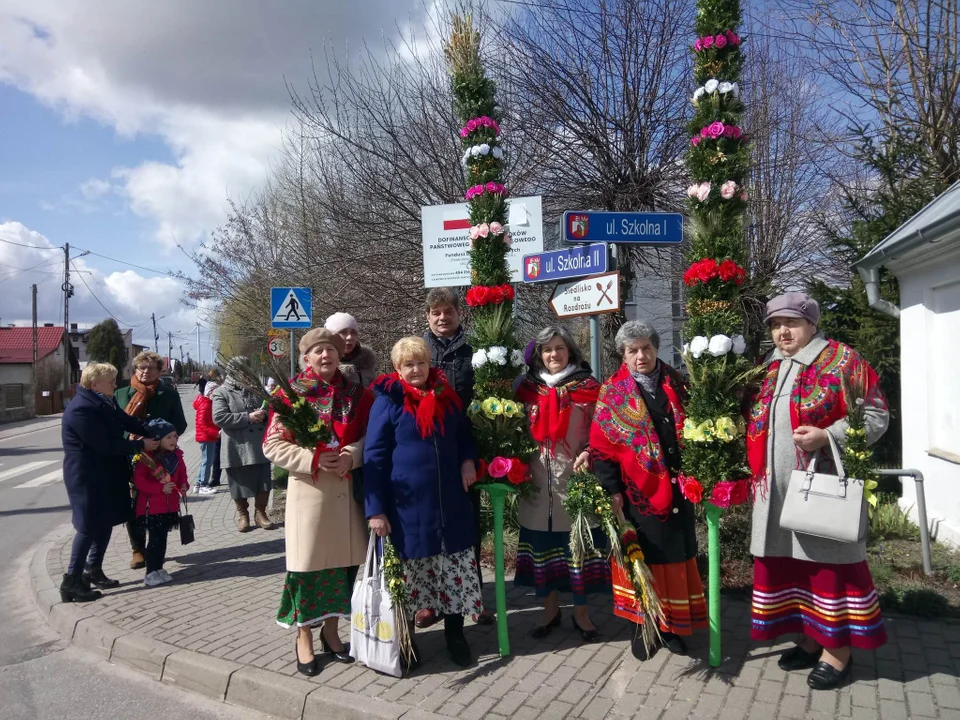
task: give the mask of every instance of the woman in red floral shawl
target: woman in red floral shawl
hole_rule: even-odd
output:
[[[680,472],[681,433],[684,421],[683,401],[685,391],[678,372],[658,359],[659,335],[650,325],[634,320],[622,325],[615,338],[624,363],[601,387],[590,435],[591,454],[594,458],[594,470],[601,483],[637,530],[638,539],[664,609],[664,621],[659,629],[665,646],[674,654],[686,653],[686,645],[680,636],[691,636],[693,629],[706,627],[706,609],[702,586],[696,563],[697,547],[693,504],[684,497],[676,480]],[[621,567],[612,563],[615,614],[642,625],[645,619],[626,575]],[[636,637],[632,645],[634,655],[642,660],[648,658],[642,640]]]
[[[886,430],[889,415],[874,371],[852,348],[825,338],[817,329],[820,313],[817,302],[802,293],[787,293],[768,302],[767,319],[776,348],[767,364],[767,374],[748,420],[747,449],[755,484],[751,552],[755,557],[751,634],[754,640],[770,641],[784,634],[802,634],[802,641],[782,655],[778,664],[784,671],[812,669],[807,681],[812,689],[833,689],[850,676],[851,648],[876,649],[886,640],[878,599],[867,563],[865,542],[844,543],[789,531],[780,527],[780,515],[792,470],[807,467],[813,454],[823,452],[832,436],[841,450],[846,446],[847,410],[842,385],[858,375],[866,381],[865,428],[869,444],[875,442]]]

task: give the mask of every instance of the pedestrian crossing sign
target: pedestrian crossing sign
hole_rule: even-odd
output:
[[[312,327],[312,288],[306,287],[273,287],[271,291],[271,326],[275,328],[292,329]]]

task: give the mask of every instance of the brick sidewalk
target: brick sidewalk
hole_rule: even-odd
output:
[[[417,633],[425,664],[412,678],[397,679],[379,675],[359,665],[328,664],[317,677],[307,680],[297,674],[293,654],[294,633],[277,626],[275,619],[284,573],[283,530],[236,532],[232,502],[224,488],[216,496],[189,497],[197,525],[197,542],[184,548],[172,533],[166,566],[175,582],[152,590],[142,586],[143,571],[128,570],[129,550],[124,533],[117,529],[105,563],[105,572],[123,583],[95,603],[72,607],[59,606],[46,578],[39,603],[56,627],[66,627],[77,643],[96,630],[95,648],[113,660],[139,647],[137,658],[156,656],[159,666],[140,659],[129,663],[167,681],[203,685],[203,673],[222,678],[215,695],[281,717],[502,718],[549,720],[564,718],[641,718],[645,720],[693,718],[960,718],[960,625],[886,617],[890,642],[876,653],[855,652],[854,683],[839,691],[812,693],[803,672],[788,674],[776,667],[777,655],[786,645],[750,644],[748,604],[725,598],[723,624],[724,665],[715,672],[707,667],[706,633],[694,636],[689,657],[677,657],[661,649],[650,661],[638,662],[629,651],[630,624],[612,616],[609,598],[595,598],[591,614],[606,641],[583,646],[570,624],[570,607],[564,609],[564,625],[540,642],[528,637],[539,616],[537,601],[526,589],[507,587],[513,656],[498,658],[495,628],[467,625],[466,636],[479,660],[473,668],[459,669],[446,658],[441,625]],[[58,584],[69,556],[69,534],[42,548],[49,578]],[[190,430],[182,442],[193,482],[200,455]],[[493,605],[492,581],[485,587],[485,600]],[[106,622],[85,625],[82,616]],[[341,624],[341,636],[348,638],[346,623]]]

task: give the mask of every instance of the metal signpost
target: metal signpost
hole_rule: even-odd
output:
[[[308,329],[312,327],[312,288],[306,287],[273,287],[271,291],[271,328],[290,329],[290,377],[293,378],[295,374],[294,329]]]

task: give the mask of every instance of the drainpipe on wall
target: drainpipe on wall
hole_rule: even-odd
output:
[[[856,269],[864,283],[869,306],[874,309],[896,318],[900,318],[900,308],[896,305],[884,299],[880,295],[879,278],[879,268],[866,268],[861,266]]]

